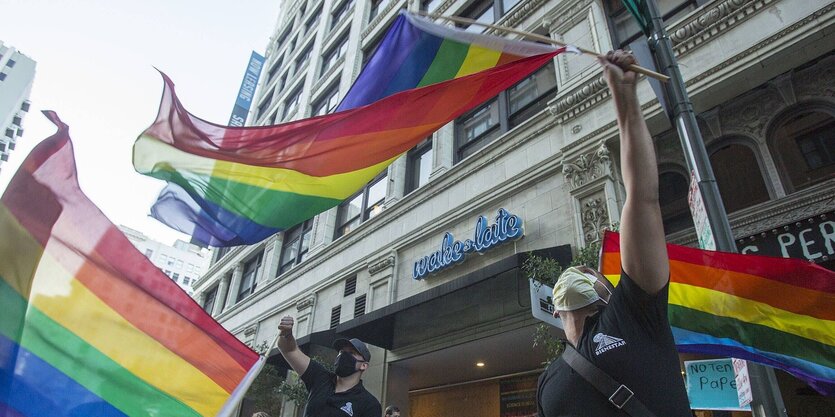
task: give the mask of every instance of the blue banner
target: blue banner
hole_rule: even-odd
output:
[[[262,70],[265,58],[259,54],[253,51],[248,64],[230,119],[229,126],[239,127],[244,126],[253,98],[260,74]]]

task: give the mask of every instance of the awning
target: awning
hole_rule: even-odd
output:
[[[337,334],[350,338],[356,337],[369,344],[390,350],[395,348],[394,343],[395,324],[398,314],[474,285],[503,273],[522,266],[529,253],[519,253],[501,260],[449,282],[440,285],[340,324],[335,329]],[[534,255],[553,258],[563,265],[571,264],[572,256],[570,244],[556,247],[534,251]],[[526,286],[525,290],[526,298],[528,290]]]

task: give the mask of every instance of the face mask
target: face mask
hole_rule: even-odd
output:
[[[357,372],[356,367],[357,360],[349,353],[344,352],[340,352],[337,356],[334,364],[335,368],[335,374],[340,377],[347,377]]]
[[[556,309],[560,311],[573,311],[592,304],[598,300],[602,300],[594,288],[597,278],[590,275],[575,267],[572,267],[565,270],[559,278],[553,290],[553,298]]]

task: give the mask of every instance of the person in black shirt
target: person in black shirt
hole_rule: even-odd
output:
[[[568,268],[558,279],[554,289],[555,316],[562,318],[567,341],[583,357],[621,384],[629,388],[637,399],[652,413],[659,417],[692,417],[667,316],[669,265],[659,203],[657,164],[652,142],[636,93],[637,75],[626,68],[637,61],[631,54],[621,51],[610,52],[600,62],[614,102],[620,135],[621,168],[626,195],[620,221],[621,280],[615,289],[602,274],[590,268]],[[560,358],[551,363],[539,379],[537,400],[539,417],[580,416],[627,416],[626,412],[618,407]],[[616,399],[622,406],[624,397]]]
[[[361,375],[368,367],[371,356],[367,346],[358,339],[339,339],[334,342],[334,348],[339,351],[335,364],[335,372],[330,372],[317,362],[313,361],[299,349],[292,332],[294,321],[292,317],[286,316],[281,319],[279,326],[278,347],[283,356],[295,372],[299,374],[309,393],[304,417],[379,417],[383,414],[380,402],[362,386]]]

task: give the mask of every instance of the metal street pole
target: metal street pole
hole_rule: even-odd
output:
[[[673,50],[671,41],[665,30],[662,18],[657,6],[655,0],[645,0],[648,14],[651,32],[649,43],[651,49],[658,62],[659,70],[671,78],[665,86],[673,111],[673,121],[678,132],[688,166],[694,173],[717,248],[719,251],[738,252],[717,184],[691,102],[687,93]],[[786,411],[773,369],[749,362],[748,366],[752,387],[753,401],[750,406],[755,417],[787,417]]]

